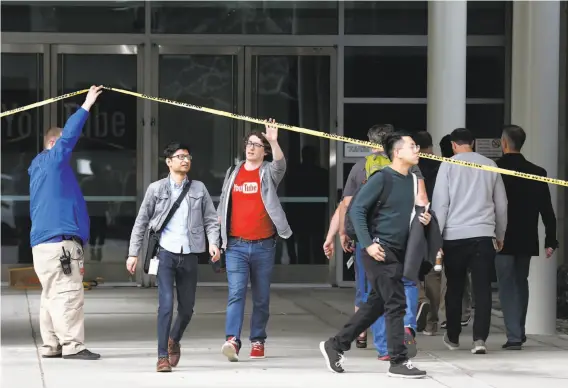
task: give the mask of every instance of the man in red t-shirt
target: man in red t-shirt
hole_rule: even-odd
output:
[[[229,292],[226,319],[226,340],[221,351],[231,361],[237,361],[241,345],[240,337],[243,323],[247,286],[250,278],[253,303],[250,332],[251,349],[250,358],[264,358],[264,344],[266,337],[266,328],[269,317],[270,280],[274,262],[277,236],[288,239],[292,233],[277,195],[277,187],[286,173],[286,161],[277,140],[278,128],[272,125],[275,121],[271,120],[266,125],[266,134],[256,130],[247,135],[244,141],[246,160],[228,169],[223,186],[218,211],[219,219],[221,224],[222,248],[226,250],[226,267]],[[272,162],[263,160],[272,153]]]

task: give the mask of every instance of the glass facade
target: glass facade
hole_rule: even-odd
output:
[[[135,2],[45,2],[2,2],[2,111],[99,83],[230,112],[235,112],[364,140],[368,127],[380,121],[413,131],[426,129],[428,2],[257,1]],[[173,139],[191,144],[193,159],[191,176],[204,182],[217,202],[225,172],[234,161],[243,158],[243,135],[257,125],[105,91],[94,108],[72,162],[88,203],[94,244],[87,249],[88,273],[111,282],[134,282],[123,267],[131,228],[147,185],[168,173],[160,151]],[[344,144],[280,129],[278,137],[288,160],[288,173],[278,190],[294,233],[293,238],[279,242],[274,282],[343,284],[354,279],[340,252],[329,265],[320,248],[349,170],[357,159],[344,154]],[[26,265],[32,262],[29,241],[29,184],[26,170],[30,160],[42,149],[41,135],[51,125],[61,125],[82,101],[82,96],[2,118],[2,265]],[[505,2],[468,2],[467,96],[466,123],[479,137],[496,137],[507,117],[509,67],[510,4]],[[212,272],[203,256],[200,281],[226,281]]]

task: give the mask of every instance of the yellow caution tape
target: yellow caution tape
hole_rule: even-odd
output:
[[[420,153],[420,157],[472,168],[498,173],[551,184],[568,187],[568,181],[531,174],[514,171],[492,166],[485,165],[428,154]],[[199,111],[205,112],[216,115],[263,125],[268,121],[234,113],[227,112],[200,106],[147,95],[122,89],[110,87],[103,87],[104,89],[148,100],[172,105]],[[291,131],[310,135],[331,140],[345,142],[382,150],[382,146],[371,142],[354,139],[343,136],[280,123],[273,123],[277,127]],[[56,97],[1,113],[0,117],[6,116],[75,96],[81,94],[85,93],[89,90],[86,89]]]
[[[85,93],[89,91],[89,89],[85,89],[59,96],[57,97],[51,98],[38,102],[1,113],[0,118],[31,109],[56,102],[65,99],[78,95]]]

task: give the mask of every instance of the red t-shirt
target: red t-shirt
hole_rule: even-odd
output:
[[[232,193],[231,216],[230,236],[238,237],[249,240],[257,240],[267,238],[274,234],[274,226],[266,210],[262,201],[260,189],[260,167],[254,170],[248,171],[243,166],[239,171],[234,182]]]

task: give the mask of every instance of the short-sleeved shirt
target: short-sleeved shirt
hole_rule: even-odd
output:
[[[366,159],[364,158],[355,164],[352,168],[350,172],[343,191],[343,197],[352,197],[355,193],[367,179],[366,174],[365,167]],[[424,179],[421,171],[417,165],[410,167],[409,172],[414,173],[418,179]],[[387,156],[382,152],[378,152],[377,155]]]
[[[260,240],[274,235],[274,227],[270,217],[267,212],[261,197],[261,184],[259,168],[248,171],[244,167],[239,170],[232,189],[232,198],[230,236],[243,238],[249,240]]]

